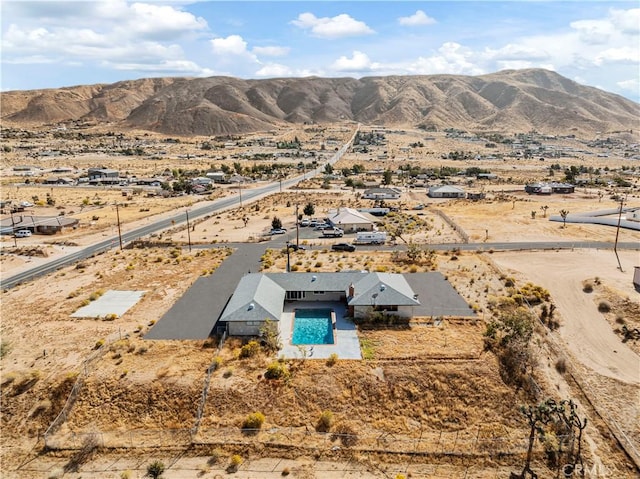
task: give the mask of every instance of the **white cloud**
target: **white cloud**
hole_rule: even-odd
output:
[[[397,22],[401,25],[408,26],[415,26],[428,25],[436,23],[436,20],[428,16],[421,10],[417,10],[413,15],[405,17],[399,17]]]
[[[259,77],[287,77],[294,76],[293,71],[288,67],[284,65],[274,63],[270,63],[263,66],[262,68],[255,72],[255,75]]]
[[[549,58],[549,53],[539,48],[524,44],[511,44],[511,43],[497,49],[485,48],[482,54],[483,59],[487,60],[504,61],[515,61],[544,60]]]
[[[332,69],[339,72],[348,72],[371,71],[374,66],[369,58],[365,53],[358,51],[354,51],[351,58],[347,58],[346,56],[342,56],[335,61],[331,66]]]
[[[117,70],[126,71],[138,71],[168,74],[194,74],[198,76],[211,76],[216,73],[212,70],[200,67],[200,66],[193,62],[185,60],[177,60],[173,61],[167,61],[160,63],[125,63],[105,64]]]
[[[640,79],[636,77],[632,79],[620,81],[616,83],[620,89],[633,93],[637,96],[640,91]]]
[[[479,75],[485,73],[484,69],[470,60],[477,58],[475,53],[470,49],[454,42],[445,42],[438,50],[438,54],[428,57],[420,57],[408,66],[409,71],[418,74],[444,74],[448,73],[452,74]]]
[[[334,17],[327,17],[319,18],[311,13],[306,12],[299,15],[297,19],[290,22],[294,25],[304,30],[309,30],[313,36],[331,39],[372,34],[374,31],[368,26],[364,22],[356,20],[347,14],[341,14]]]
[[[285,56],[289,53],[290,49],[289,47],[273,46],[269,46],[261,47],[257,46],[252,48],[252,52],[257,55],[270,56]]]
[[[640,8],[634,8],[636,9],[623,10],[611,9],[610,14],[611,22],[615,28],[625,34],[639,35],[640,31]]]
[[[594,62],[597,65],[601,65],[611,63],[621,63],[636,64],[640,63],[640,54],[637,48],[625,47],[619,48],[610,48],[602,51],[595,57]]]
[[[247,53],[247,44],[240,35],[231,35],[225,38],[217,38],[210,40],[213,52],[220,55],[226,55],[230,54],[235,55],[242,55]]]
[[[169,40],[183,36],[185,33],[198,31],[207,29],[207,22],[201,18],[197,18],[190,13],[178,10],[170,6],[162,6],[140,3],[133,3],[129,8],[129,14],[127,17],[127,29],[137,35],[152,39]]]

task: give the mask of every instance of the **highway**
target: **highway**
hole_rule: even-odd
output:
[[[324,163],[313,170],[286,180],[270,183],[256,189],[244,189],[239,184],[238,195],[221,199],[205,206],[197,207],[188,210],[189,220],[216,213],[235,207],[248,204],[262,197],[279,191],[283,188],[287,188],[321,173],[324,168]],[[119,236],[113,236],[93,244],[83,249],[52,260],[6,278],[0,279],[0,288],[4,290],[12,288],[19,284],[50,273],[68,265],[107,251],[119,245]],[[186,222],[186,213],[182,211],[171,216],[121,234],[122,243],[125,244],[135,240]],[[352,136],[327,162],[332,165],[338,161],[348,149],[359,129],[359,125]]]

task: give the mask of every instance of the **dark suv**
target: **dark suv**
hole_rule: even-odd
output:
[[[346,251],[351,252],[355,251],[356,247],[354,245],[347,243],[336,243],[331,246],[332,251]]]

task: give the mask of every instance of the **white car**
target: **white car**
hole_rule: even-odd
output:
[[[20,206],[24,207],[28,207],[29,208],[34,206],[34,204],[27,201],[22,201],[20,204]]]
[[[24,230],[19,230],[15,232],[15,237],[20,238],[28,237],[32,236],[32,232],[30,230],[22,229]]]

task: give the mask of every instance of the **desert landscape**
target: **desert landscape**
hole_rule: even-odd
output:
[[[573,128],[516,121],[523,116],[511,111],[493,129],[480,119],[464,128],[464,118],[415,118],[401,102],[374,119],[362,113],[341,121],[298,108],[297,121],[244,103],[242,121],[200,124],[184,122],[178,131],[172,115],[160,119],[124,101],[108,120],[86,109],[95,90],[78,87],[75,115],[35,117],[39,103],[56,112],[61,98],[49,92],[2,93],[2,318],[2,476],[9,478],[128,478],[145,476],[157,462],[166,478],[384,477],[449,478],[550,477],[569,466],[592,477],[636,478],[639,470],[640,296],[633,279],[640,264],[640,226],[634,212],[640,211],[640,150],[637,131],[624,127],[637,117],[637,105],[619,100],[604,129],[577,118]],[[233,336],[219,330],[218,316],[208,318],[212,334],[199,340],[149,339],[150,330],[168,320],[174,307],[219,270],[258,251],[259,273],[326,273],[363,271],[402,275],[439,273],[474,313],[401,317],[371,309],[366,318],[348,318],[356,332],[361,360],[313,357],[313,346],[299,346],[297,357],[286,357],[267,331],[257,336]],[[356,230],[332,238],[301,219],[323,221],[344,210],[360,211],[372,228],[387,235],[383,245],[359,244]],[[122,312],[82,316],[81,309],[94,306],[115,290],[141,295]],[[126,93],[170,95],[181,81],[157,80],[99,87]],[[386,92],[392,81],[347,82],[344,92],[376,84]],[[537,76],[529,71],[510,80],[528,92]],[[613,224],[577,223],[575,217],[596,212]],[[217,81],[195,81],[188,91],[199,97]],[[347,93],[323,114],[347,111]],[[326,85],[308,80],[302,86],[318,96]],[[565,190],[527,192],[526,188],[540,183]],[[274,94],[270,83],[245,86],[235,86]],[[16,236],[29,217],[36,218],[27,237]],[[580,101],[603,102],[594,88]],[[355,244],[355,251],[335,250],[337,243]],[[234,284],[247,272],[225,273]],[[416,97],[415,79],[402,85]],[[444,185],[457,197],[437,197]],[[34,272],[54,263],[53,271]]]

